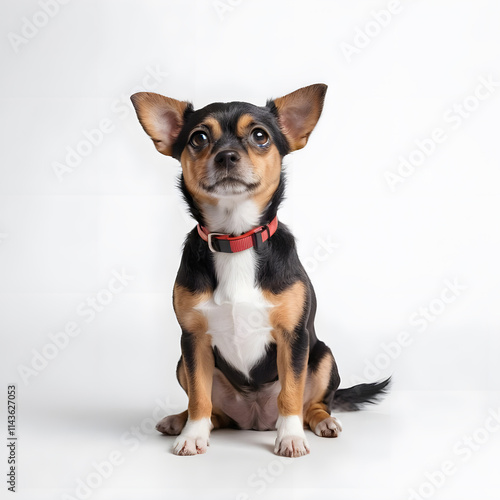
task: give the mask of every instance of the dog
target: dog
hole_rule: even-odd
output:
[[[188,409],[180,414],[166,416],[156,427],[162,434],[177,435],[172,451],[179,456],[206,453],[211,429],[223,428],[277,430],[274,453],[294,458],[308,454],[310,450],[304,429],[306,425],[318,436],[337,437],[342,430],[340,421],[330,414],[333,409],[357,410],[367,403],[375,403],[386,391],[390,379],[339,390],[340,378],[332,351],[315,334],[316,296],[310,280],[299,260],[293,234],[276,216],[284,196],[285,178],[281,162],[286,155],[305,146],[322,113],[327,86],[315,83],[259,106],[244,102],[213,103],[196,111],[191,103],[148,92],[140,92],[130,96],[139,121],[159,152],[179,160],[182,167],[179,186],[197,226],[187,235],[173,292],[173,305],[181,330],[181,357],[177,367],[177,379],[188,396]]]

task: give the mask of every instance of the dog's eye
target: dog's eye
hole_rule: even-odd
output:
[[[268,145],[270,141],[269,136],[263,129],[257,128],[252,131],[251,136],[253,142],[260,147],[263,147]]]
[[[197,149],[200,149],[204,147],[209,143],[209,139],[207,134],[201,131],[198,131],[193,134],[190,139],[189,142],[191,146]]]

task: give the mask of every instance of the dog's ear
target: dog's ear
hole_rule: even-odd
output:
[[[140,92],[132,95],[131,100],[136,111],[139,121],[146,132],[153,141],[156,149],[161,153],[172,157],[172,147],[176,140],[182,128],[184,121],[184,113],[188,107],[192,107],[190,103],[185,101],[179,101],[159,94],[147,92]]]
[[[277,113],[281,130],[286,137],[292,151],[300,149],[304,147],[322,112],[324,99],[327,89],[327,85],[323,84],[316,84],[302,88],[268,103],[268,105],[274,105]]]

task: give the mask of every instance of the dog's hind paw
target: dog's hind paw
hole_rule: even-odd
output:
[[[171,415],[165,417],[156,424],[156,430],[163,434],[170,435],[179,435],[181,432],[186,422],[187,418],[187,411],[179,414]]]
[[[334,417],[330,417],[323,420],[317,424],[314,430],[315,434],[322,437],[338,437],[342,429],[341,422]]]

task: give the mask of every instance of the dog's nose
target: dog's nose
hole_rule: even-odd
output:
[[[240,155],[234,150],[224,150],[217,153],[214,159],[215,165],[228,169],[234,167],[240,159]]]

